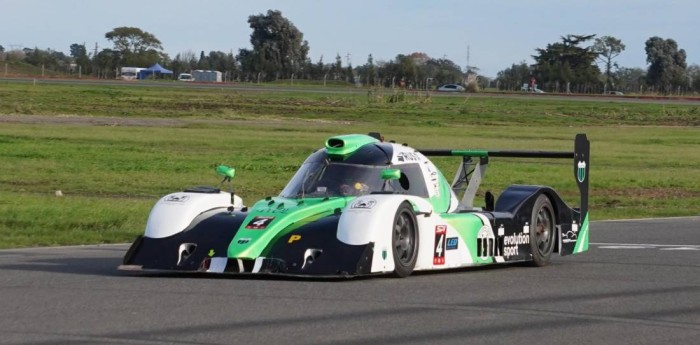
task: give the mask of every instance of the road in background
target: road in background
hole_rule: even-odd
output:
[[[29,78],[0,78],[0,82],[11,83],[58,84],[119,86],[136,87],[169,87],[203,89],[227,89],[241,91],[289,92],[302,92],[332,94],[366,94],[369,88],[328,87],[307,85],[300,86],[276,84],[232,83],[201,83],[166,81],[157,81],[141,80],[133,81],[89,79],[55,79],[47,78],[43,79]],[[631,103],[689,104],[700,104],[700,97],[681,97],[621,96],[577,94],[545,94],[522,92],[494,92],[472,93],[450,92],[439,92],[429,91],[431,95],[439,97],[485,97],[508,98],[584,101],[601,101]],[[378,88],[372,90],[389,93],[401,91],[416,92],[427,92],[423,90],[409,90]]]
[[[135,276],[116,271],[128,245],[113,245],[1,250],[0,258],[0,344],[251,344],[255,343],[314,344],[380,344],[398,343],[509,344],[527,342],[542,344],[600,344],[619,343],[652,344],[668,343],[691,344],[700,340],[700,217],[666,219],[593,222],[591,226],[591,244],[589,253],[567,257],[555,257],[551,265],[539,268],[516,266],[494,266],[435,273],[417,273],[405,279],[378,277],[334,281],[272,278],[177,275]]]

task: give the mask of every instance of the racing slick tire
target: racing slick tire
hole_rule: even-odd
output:
[[[394,275],[401,278],[409,276],[413,271],[417,260],[419,244],[419,240],[416,217],[411,206],[408,202],[404,202],[399,205],[394,218],[392,233],[393,258],[395,266]]]
[[[551,202],[547,196],[542,194],[536,200],[532,212],[530,226],[530,243],[533,261],[532,266],[544,266],[548,264],[555,245],[556,222],[554,209]]]

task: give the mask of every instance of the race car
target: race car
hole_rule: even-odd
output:
[[[201,272],[240,274],[271,274],[322,277],[350,277],[383,273],[405,278],[415,271],[440,270],[483,265],[528,262],[536,266],[547,265],[553,253],[568,255],[587,251],[589,241],[588,204],[589,158],[590,144],[584,133],[575,136],[574,151],[505,151],[458,149],[434,150],[418,150],[405,145],[387,141],[378,133],[333,136],[308,157],[278,196],[270,196],[246,208],[230,184],[236,169],[225,166],[216,167],[230,187],[228,192],[216,187],[196,187],[164,196],[154,206],[148,218],[144,235],[138,237],[127,252],[119,269],[134,271]],[[490,159],[502,157],[569,159],[573,161],[573,177],[581,194],[578,208],[569,208],[553,188],[534,185],[510,185],[496,199],[490,191],[485,192],[484,207],[475,207],[474,200]],[[449,183],[440,170],[429,160],[429,156],[451,156],[460,160],[453,182]]]

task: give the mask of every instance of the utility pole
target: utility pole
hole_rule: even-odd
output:
[[[467,64],[466,68],[467,70],[467,74],[469,74],[470,70],[470,47],[468,44],[467,49]]]

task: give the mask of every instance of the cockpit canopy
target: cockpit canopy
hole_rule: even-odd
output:
[[[340,158],[330,155],[323,149],[317,151],[307,158],[300,168],[281,193],[280,197],[291,198],[360,196],[374,192],[395,192],[427,197],[428,195],[421,169],[419,164],[402,164],[398,166],[391,166],[391,159],[393,152],[391,144],[382,143],[365,145],[347,157]],[[381,176],[383,169],[396,168],[401,169],[401,177],[397,180],[383,180]]]

